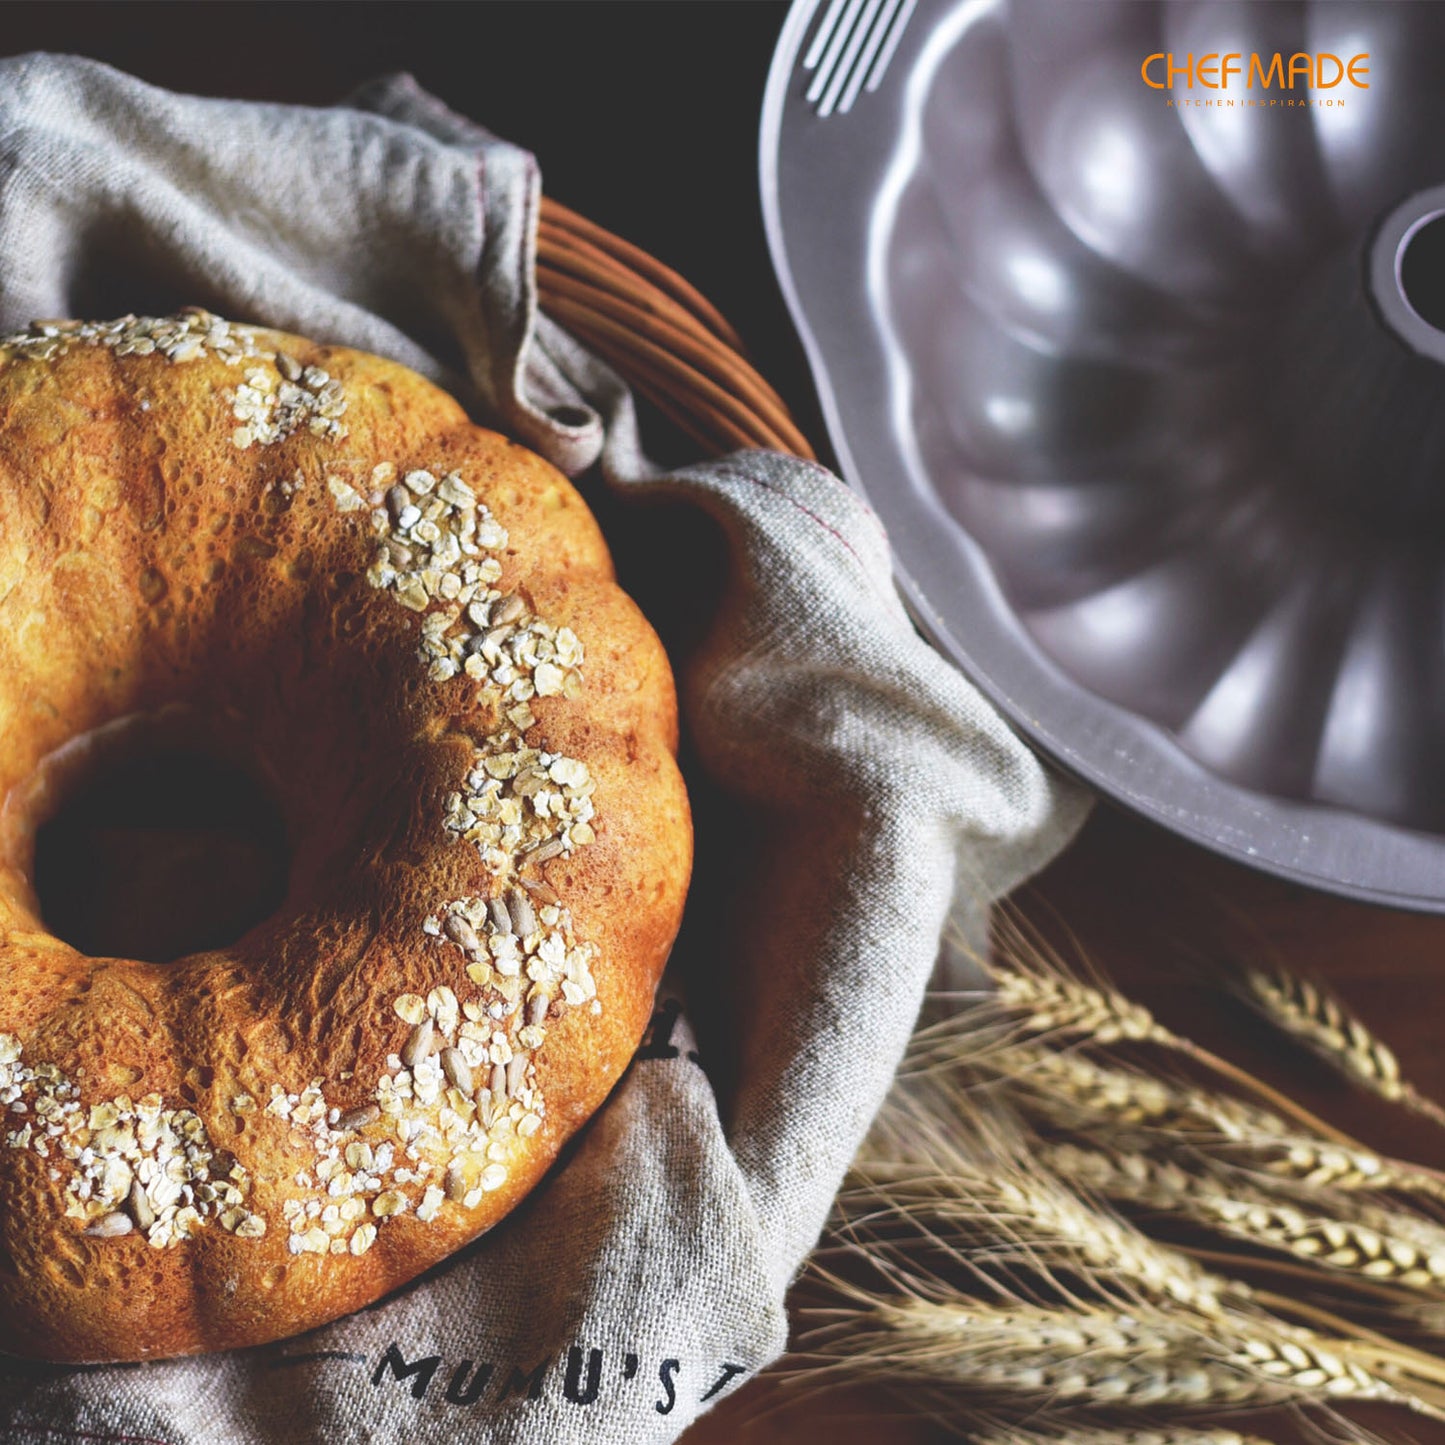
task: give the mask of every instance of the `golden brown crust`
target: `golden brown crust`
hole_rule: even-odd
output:
[[[207,319],[157,333],[179,356],[124,345],[125,332],[36,339],[0,349],[0,882],[0,945],[8,985],[0,995],[0,1350],[60,1360],[156,1357],[251,1344],[303,1331],[377,1299],[492,1225],[531,1188],[621,1075],[641,1035],[680,916],[691,860],[690,819],[675,761],[677,711],[671,675],[657,638],[614,581],[605,543],[581,499],[560,472],[503,438],[471,426],[454,401],[400,365],[263,331],[211,329],[256,355],[192,354]],[[281,911],[229,948],[162,965],[85,958],[44,930],[28,878],[30,841],[55,752],[94,730],[179,709],[241,736],[274,779],[294,846],[291,891]],[[564,661],[570,628],[586,658],[519,716],[503,664],[480,678],[421,656],[423,620],[375,561],[399,514],[384,493],[416,470],[469,487],[505,535],[476,531],[501,570],[481,593],[505,600]],[[471,774],[508,748],[535,781],[558,756],[573,783],[545,784],[581,821],[571,830],[526,811],[533,857],[465,831]],[[308,366],[302,385],[331,402],[278,438],[232,414],[251,377],[263,393]],[[155,1226],[151,1195],[116,1197],[118,1180],[152,1178],[189,1133],[192,1158],[176,1169],[199,1218]],[[566,965],[525,960],[519,983],[503,977],[503,953],[528,919]],[[486,631],[439,594],[423,607],[455,617],[450,644]],[[78,1180],[108,1148],[123,1160],[85,1199]],[[514,899],[509,935],[479,900]],[[461,532],[472,513],[463,499],[436,524]],[[397,1056],[430,1030],[415,1069]],[[37,1104],[55,1124],[44,1155]],[[490,1057],[512,1050],[515,1084]],[[375,1166],[385,1140],[395,1145],[389,1174]],[[405,1197],[404,1213],[377,1208],[388,1195]]]

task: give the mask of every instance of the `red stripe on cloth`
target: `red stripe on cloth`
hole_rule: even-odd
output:
[[[69,1440],[84,1440],[109,1442],[113,1445],[171,1445],[171,1442],[154,1437],[104,1432],[70,1430],[62,1427],[35,1425],[20,1425],[19,1429],[41,1436],[58,1437]]]

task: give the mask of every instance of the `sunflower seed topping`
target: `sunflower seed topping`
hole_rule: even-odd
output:
[[[244,1168],[213,1149],[201,1118],[191,1110],[168,1108],[158,1093],[135,1099],[128,1095],[82,1104],[79,1089],[53,1062],[26,1063],[18,1039],[0,1033],[0,1112],[13,1126],[0,1133],[7,1147],[27,1149],[48,1162],[54,1178],[65,1177],[65,1213],[93,1237],[106,1238],[139,1229],[152,1247],[163,1248],[191,1236],[213,1218],[224,1222],[225,1212],[242,1205],[250,1182]]]
[[[401,1050],[401,1062],[408,1068],[414,1068],[431,1053],[435,1030],[431,1018],[425,1018],[414,1029]]]
[[[527,611],[526,605],[520,596],[512,594],[498,599],[491,611],[490,621],[493,626],[509,625],[520,621]]]
[[[471,1068],[460,1048],[450,1047],[441,1052],[441,1066],[449,1082],[464,1094],[471,1095],[474,1091],[474,1082]]]
[[[379,1120],[381,1112],[379,1106],[373,1102],[346,1111],[340,1115],[336,1122],[336,1128],[343,1132],[355,1132]]]
[[[448,1167],[444,1181],[444,1192],[448,1200],[459,1203],[463,1201],[468,1191],[465,1167],[460,1160],[454,1160]]]
[[[537,919],[530,900],[524,891],[518,888],[513,888],[509,895],[510,913],[516,927],[516,931],[523,939],[537,932]]]
[[[0,350],[19,358],[48,361],[73,345],[98,345],[113,351],[118,356],[159,356],[177,365],[210,356],[234,366],[267,356],[260,329],[229,322],[197,308],[188,308],[173,316],[156,318],[129,315],[107,322],[34,322],[27,331],[0,339]]]
[[[481,941],[475,929],[462,913],[449,913],[443,926],[447,936],[460,947],[470,954],[478,954],[481,950]]]
[[[90,1236],[104,1238],[120,1237],[132,1233],[133,1225],[130,1216],[119,1212],[111,1212],[100,1216],[92,1221],[82,1232]]]
[[[386,493],[386,503],[394,525],[399,527],[403,526],[401,519],[408,509],[414,510],[412,496],[402,484],[393,484]],[[388,546],[393,549],[400,546],[405,548],[406,544],[393,540]]]
[[[381,462],[371,468],[369,506],[376,547],[367,580],[419,617],[420,659],[432,684],[474,693],[476,705],[497,722],[475,743],[460,783],[444,802],[442,825],[451,837],[470,846],[493,881],[490,887],[446,903],[421,923],[424,933],[461,950],[465,989],[440,984],[424,997],[403,993],[391,1006],[411,1030],[377,1081],[375,1099],[387,1141],[367,1157],[374,1141],[352,1141],[342,1154],[319,1132],[317,1178],[342,1205],[371,1195],[369,1229],[405,1210],[424,1223],[437,1217],[444,1199],[471,1207],[506,1181],[514,1149],[541,1126],[544,1108],[531,1053],[544,1044],[548,1013],[597,998],[591,968],[597,949],[576,938],[569,915],[535,869],[594,841],[593,781],[585,763],[545,748],[532,704],[537,697],[574,697],[582,685],[583,648],[575,633],[538,618],[519,591],[501,588],[508,534],[459,473],[439,467],[402,470]],[[310,1253],[312,1229],[329,1229],[327,1210],[296,1199],[287,1217],[294,1247]],[[355,1251],[360,1227],[338,1209],[332,1223],[352,1240]],[[458,967],[448,952],[441,967]]]
[[[148,1231],[156,1220],[156,1214],[140,1182],[136,1180],[132,1184],[129,1192],[128,1203],[130,1211],[137,1226],[143,1231]]]

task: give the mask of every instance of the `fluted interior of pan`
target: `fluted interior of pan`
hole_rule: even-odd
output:
[[[918,150],[888,225],[883,300],[907,366],[912,427],[939,500],[980,547],[1010,608],[1039,649],[1079,686],[1157,724],[1213,773],[1272,795],[1323,802],[1417,829],[1445,830],[1445,364],[1445,219],[1445,102],[1445,5],[1078,3],[1025,0],[960,29],[916,93]],[[1370,90],[1347,89],[1337,107],[1174,107],[1139,78],[1140,61],[1154,52],[1370,55]]]

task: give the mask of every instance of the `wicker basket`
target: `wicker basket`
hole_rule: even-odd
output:
[[[543,197],[538,237],[537,277],[541,309],[606,362],[686,434],[713,453],[749,446],[813,457],[814,453],[779,396],[744,357],[740,339],[716,309],[683,278],[638,248],[547,197]]]

